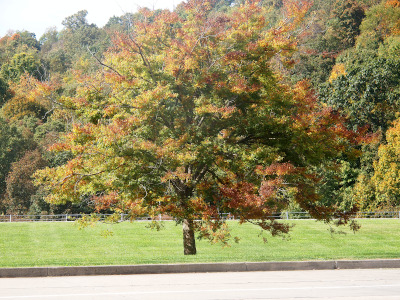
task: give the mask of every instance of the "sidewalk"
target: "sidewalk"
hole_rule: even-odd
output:
[[[66,267],[41,267],[19,268],[0,268],[0,278],[21,277],[37,277],[60,276],[79,276],[102,275],[119,275],[142,274],[190,273],[225,272],[241,272],[264,271],[283,271],[306,270],[324,270],[347,269],[369,269],[392,268],[400,268],[400,259],[384,259],[380,260],[358,260],[354,261],[348,260],[322,261],[281,262],[254,262],[232,263],[212,263],[190,264],[168,264],[146,265],[108,266],[88,266]]]

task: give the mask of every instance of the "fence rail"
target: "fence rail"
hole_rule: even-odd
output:
[[[75,221],[85,216],[89,216],[91,215],[77,214],[58,214],[54,215],[0,215],[0,222],[56,222],[60,222],[65,221],[63,222]],[[117,216],[114,214],[95,214],[96,218],[102,221],[107,220],[107,218],[114,218]],[[127,214],[118,214],[118,221],[123,221],[130,220],[130,216]],[[151,220],[151,217],[144,217],[142,218],[137,218],[137,220]]]
[[[0,215],[0,222],[62,222],[62,221],[67,222],[74,221],[88,215],[78,214],[58,214],[56,215]],[[400,219],[400,211],[378,211],[376,212],[359,212],[353,217],[358,218],[395,218]],[[300,219],[311,219],[311,216],[306,212],[283,212],[271,216],[272,218],[279,219],[297,220]],[[121,221],[131,220],[131,217],[127,214],[120,214],[117,216],[114,214],[96,214],[96,218],[102,221],[107,220],[107,218],[111,218],[115,221],[123,222]],[[165,216],[158,216],[155,220],[171,220],[172,218]],[[234,218],[229,214],[222,214],[222,217],[227,220],[233,220]],[[143,221],[148,221],[153,219],[145,216],[134,220]]]

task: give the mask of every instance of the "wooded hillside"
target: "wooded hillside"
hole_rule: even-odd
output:
[[[64,20],[61,32],[51,27],[39,39],[30,31],[9,33],[0,40],[0,213],[9,214],[85,213],[115,210],[133,213],[170,214],[184,222],[194,218],[215,219],[219,212],[229,212],[245,220],[260,219],[262,228],[279,232],[288,230],[266,220],[269,213],[287,210],[305,210],[324,220],[341,211],[393,209],[400,206],[400,0],[316,0],[312,3],[304,0],[268,0],[246,4],[241,1],[222,0],[201,4],[192,0],[187,4],[180,4],[174,12],[142,9],[137,13],[111,17],[103,29],[87,22],[87,11],[80,11]],[[206,238],[219,240],[210,227],[209,223],[198,229]],[[254,11],[242,11],[250,6]]]

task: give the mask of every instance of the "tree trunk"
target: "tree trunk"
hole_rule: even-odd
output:
[[[196,253],[195,237],[194,232],[194,221],[192,220],[185,219],[183,223],[183,237],[184,251],[184,255],[195,255]]]

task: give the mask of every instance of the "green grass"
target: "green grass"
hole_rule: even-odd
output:
[[[222,248],[221,245],[211,245],[205,241],[197,241],[198,256],[183,256],[181,226],[177,226],[172,222],[165,222],[165,229],[158,231],[148,229],[145,222],[125,222],[114,225],[103,224],[81,230],[73,223],[0,223],[0,267],[57,266],[145,264],[162,263],[216,262],[318,260],[392,258],[400,258],[400,220],[377,219],[375,220],[360,220],[361,228],[355,235],[347,229],[342,229],[348,234],[330,234],[327,225],[310,220],[291,221],[296,224],[288,238],[266,236],[269,242],[265,243],[259,235],[260,229],[250,224],[239,225],[235,222],[231,222],[232,234],[241,238],[238,244],[232,242],[231,247]],[[113,235],[105,238],[101,234],[106,230],[111,230]]]

